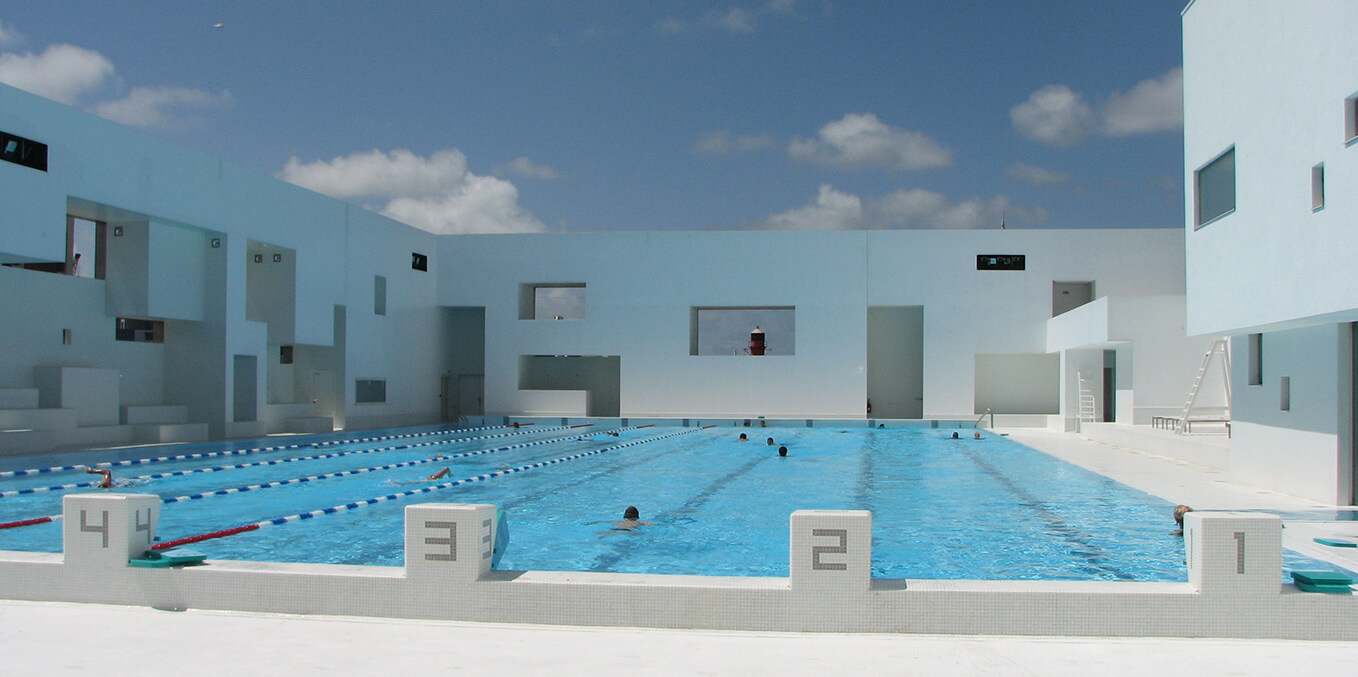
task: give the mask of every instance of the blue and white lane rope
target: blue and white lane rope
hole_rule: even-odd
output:
[[[461,479],[327,508],[305,512],[184,538],[158,543],[152,546],[151,550],[160,550],[260,529],[265,527],[279,525],[311,519],[320,516],[353,510],[361,507],[421,494],[492,479],[498,477],[567,462],[616,450],[696,432],[713,426],[706,426],[701,428],[688,429],[653,437],[636,440],[605,448]]]
[[[212,496],[225,495],[266,488],[307,482],[380,470],[407,467],[440,461],[475,456],[569,440],[566,436],[485,450],[480,450],[387,465],[349,470],[233,488],[223,489],[178,497],[162,498],[162,503],[168,503],[202,499]],[[0,530],[40,524],[62,519],[62,514],[0,523]],[[316,459],[355,453],[368,453],[381,450],[374,449],[310,457]],[[644,425],[619,429],[613,432],[628,432],[653,426]],[[287,462],[281,460],[243,465],[266,465]],[[152,477],[186,474],[193,471],[180,471]],[[406,445],[392,448],[404,448],[423,445]],[[542,430],[553,431],[561,428],[557,427]],[[485,436],[485,438],[499,437],[504,435]],[[576,425],[568,428],[587,427]],[[309,460],[303,458],[289,460]]]
[[[238,464],[189,469],[126,478],[126,481],[143,481],[201,473],[214,472],[260,466],[275,465],[295,462],[327,459],[351,455],[410,449],[438,445],[499,438],[523,434],[528,432],[510,432],[453,440],[435,440],[417,443],[331,453],[310,456],[275,459]],[[0,491],[0,498],[4,498],[53,491],[93,487],[101,483],[102,479],[85,482],[41,487],[34,487],[17,490]],[[560,426],[549,428],[539,429],[535,432],[552,432],[571,429],[578,426]],[[97,467],[80,465],[71,469]]]
[[[508,426],[485,426],[473,428],[450,429],[393,435],[365,437],[310,443],[303,443],[234,450],[227,450],[107,462],[99,464],[118,467],[185,460],[245,455],[265,452],[305,448],[318,448],[338,445],[437,435],[445,435],[503,428]],[[0,471],[0,478],[52,473],[76,470],[91,466],[88,464],[75,464],[53,467],[7,471]]]
[[[253,485],[215,490],[177,497],[163,498],[162,502],[166,504],[245,492],[275,487],[367,473],[371,472],[415,466],[476,456],[567,441],[575,441],[571,438],[559,437],[549,439],[511,445],[490,449],[468,452],[376,466],[339,471],[292,479],[274,481]],[[637,428],[619,428],[616,432],[628,432]]]

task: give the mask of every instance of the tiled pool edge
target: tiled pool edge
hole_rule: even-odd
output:
[[[493,505],[425,504],[407,508],[407,562],[417,563],[406,568],[212,561],[204,566],[156,569],[127,566],[127,554],[145,547],[155,522],[138,514],[154,496],[127,501],[125,513],[116,503],[132,496],[103,494],[79,499],[67,506],[67,554],[0,552],[0,597],[17,600],[124,604],[166,609],[193,609],[566,625],[731,630],[1057,636],[1192,637],[1358,640],[1358,600],[1352,595],[1305,593],[1279,583],[1281,526],[1277,518],[1260,514],[1194,513],[1186,519],[1190,578],[1187,583],[877,580],[868,577],[870,516],[861,511],[799,511],[792,516],[791,576],[787,578],[737,578],[594,573],[490,571],[483,527]],[[80,507],[110,509],[101,522],[90,518],[81,529]],[[462,552],[461,561],[442,555]]]

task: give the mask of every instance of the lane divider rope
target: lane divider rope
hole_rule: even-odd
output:
[[[312,443],[303,443],[234,450],[227,450],[107,462],[99,464],[117,467],[185,460],[243,455],[274,451],[304,448],[316,448],[346,444],[382,441],[393,439],[452,434],[502,428],[508,426],[482,426],[482,427],[459,429],[448,429],[404,434],[355,438]],[[6,471],[0,471],[0,478],[52,473],[76,470],[89,467],[88,463],[52,467]],[[524,426],[533,424],[520,424]]]
[[[418,443],[339,452],[309,456],[288,458],[174,471],[126,478],[126,481],[138,481],[160,479],[199,473],[214,472],[252,467],[325,459],[345,456],[407,449],[528,434],[524,431],[519,431],[452,440],[434,440]],[[0,498],[4,498],[53,491],[94,487],[104,480],[92,480],[86,482],[4,491],[0,491]],[[530,432],[551,432],[584,426],[559,426]],[[96,466],[75,466],[75,468],[84,468]],[[300,448],[308,445],[297,445],[292,448]]]
[[[256,530],[263,528],[311,519],[319,516],[352,510],[365,506],[404,498],[415,495],[488,480],[502,476],[563,463],[612,451],[704,430],[716,426],[706,426],[637,440],[596,450],[443,483],[303,513],[295,514],[231,528],[159,543],[152,546],[151,550],[161,550]]]

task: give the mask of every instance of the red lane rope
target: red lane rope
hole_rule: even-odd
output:
[[[251,524],[174,540],[159,543],[152,545],[151,550],[161,550],[194,543],[206,540],[234,535],[240,533],[257,530],[260,528],[260,524]]]
[[[0,523],[0,530],[6,529],[52,522],[54,518],[50,516],[43,517],[4,523]]]

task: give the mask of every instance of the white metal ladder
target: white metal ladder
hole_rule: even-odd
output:
[[[1231,406],[1230,357],[1227,339],[1215,339],[1205,354],[1203,361],[1192,385],[1187,401],[1179,419],[1175,424],[1175,433],[1184,434],[1188,427],[1188,421],[1203,382],[1215,355],[1221,355],[1220,361],[1224,383],[1225,406],[1224,419],[1230,420]]]
[[[1079,420],[1081,423],[1097,421],[1096,414],[1096,400],[1083,371],[1077,372],[1079,386]]]

